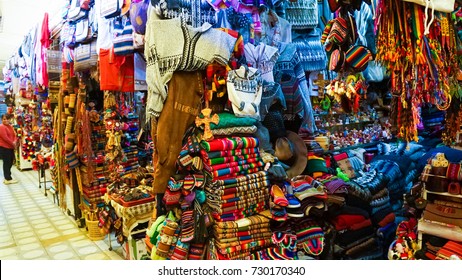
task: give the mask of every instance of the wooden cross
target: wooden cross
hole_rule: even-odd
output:
[[[324,76],[322,73],[318,73],[318,78],[312,83],[318,86],[318,98],[321,99],[324,97],[324,91],[326,86],[330,84],[330,81],[328,80],[324,80]]]
[[[195,123],[197,127],[202,126],[200,125],[204,124],[204,133],[202,138],[207,141],[212,140],[214,137],[210,127],[210,123],[218,124],[219,122],[219,116],[215,113],[211,118],[211,115],[212,109],[208,108],[204,108],[201,112],[203,115],[203,119],[198,116],[196,118]]]

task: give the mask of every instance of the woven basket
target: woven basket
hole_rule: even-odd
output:
[[[103,240],[105,237],[104,233],[103,235],[98,225],[99,222],[97,220],[95,221],[88,220],[86,217],[85,222],[86,220],[86,225],[88,230],[88,234],[89,238],[93,241]]]

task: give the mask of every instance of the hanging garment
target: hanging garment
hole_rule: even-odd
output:
[[[145,55],[147,63],[146,76],[147,76],[148,94],[146,107],[147,111],[147,117],[155,116],[159,116],[162,110],[164,102],[167,96],[167,84],[171,78],[174,71],[192,71],[206,68],[206,66],[214,61],[222,65],[227,64],[235,45],[236,38],[224,32],[211,28],[211,24],[205,23],[202,27],[194,28],[187,25],[184,19],[178,18],[166,20],[154,20],[154,16],[149,18],[146,29],[146,34]]]
[[[251,117],[260,120],[259,107],[262,95],[262,80],[259,71],[255,68],[242,66],[238,69],[229,71],[227,79],[227,90],[229,98],[232,104],[233,111],[236,116],[245,117]]]
[[[277,47],[272,47],[265,44],[261,43],[256,46],[250,43],[246,43],[244,47],[245,56],[248,63],[251,66],[258,69],[260,72],[262,79],[267,82],[274,82],[273,71],[274,65],[277,60],[279,55]]]
[[[293,44],[281,44],[279,48],[280,54],[279,58],[273,70],[275,82],[280,84],[285,97],[287,109],[284,112],[284,118],[287,120],[294,120],[297,115],[303,120],[299,132],[307,133],[313,133],[316,128],[314,122],[313,109],[312,109],[306,77],[295,45]]]
[[[157,123],[156,136],[154,148],[155,157],[154,166],[155,171],[154,174],[153,193],[164,193],[170,177],[175,174],[176,168],[175,164],[182,147],[182,140],[187,128],[193,123],[200,112],[201,104],[201,98],[204,93],[201,73],[198,71],[181,72],[174,72],[168,86],[168,95]]]

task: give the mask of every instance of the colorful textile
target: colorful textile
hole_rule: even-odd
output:
[[[247,164],[251,163],[255,163],[261,160],[260,158],[253,155],[248,155],[246,156],[232,157],[220,158],[216,158],[209,161],[213,164],[210,164],[206,163],[205,166],[208,167],[209,171],[215,170],[219,170],[225,168],[230,167]]]
[[[214,180],[225,179],[231,178],[235,176],[255,173],[262,170],[264,165],[265,164],[261,161],[255,164],[250,164],[248,165],[222,169],[209,173]]]
[[[259,149],[257,148],[249,148],[245,149],[239,149],[225,150],[221,151],[207,152],[203,150],[201,150],[201,155],[205,162],[206,161],[210,159],[233,156],[238,156],[254,154],[258,155],[259,153]]]
[[[210,184],[213,186],[217,186],[215,187],[222,186],[227,186],[233,184],[245,183],[249,180],[258,178],[262,178],[267,176],[267,172],[263,171],[259,171],[252,174],[238,176],[234,178],[225,179],[221,180],[216,180]]]
[[[269,210],[265,210],[264,212],[259,213],[259,215],[256,215],[238,220],[233,222],[217,222],[215,225],[220,228],[225,229],[229,229],[245,227],[252,225],[263,224],[269,223],[271,215],[270,211]]]
[[[245,127],[241,126],[239,127],[234,127],[217,129],[213,129],[211,130],[213,135],[218,136],[230,136],[238,134],[253,134],[257,131],[257,127],[255,126],[247,126]]]
[[[226,138],[220,138],[214,139],[210,141],[201,141],[201,145],[206,152],[218,151],[222,151],[236,149],[254,148],[258,147],[259,142],[258,138],[252,137],[228,137]]]
[[[224,113],[218,113],[219,119],[219,123],[217,124],[211,123],[210,127],[212,130],[219,129],[227,128],[242,127],[248,127],[255,126],[257,122],[258,121],[254,118],[246,117],[238,117],[233,114],[226,112],[222,112]]]
[[[270,228],[268,227],[262,227],[264,228],[253,230],[241,231],[224,233],[216,231],[214,231],[214,235],[215,235],[217,239],[226,238],[230,238],[242,236],[252,236],[256,234],[267,233],[273,234]]]

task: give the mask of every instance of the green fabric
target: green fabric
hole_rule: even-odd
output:
[[[256,125],[257,121],[256,119],[248,117],[238,117],[233,114],[225,112],[221,113],[218,113],[219,118],[219,122],[218,125],[211,123],[210,127],[211,127],[212,130],[222,128],[239,127]]]

